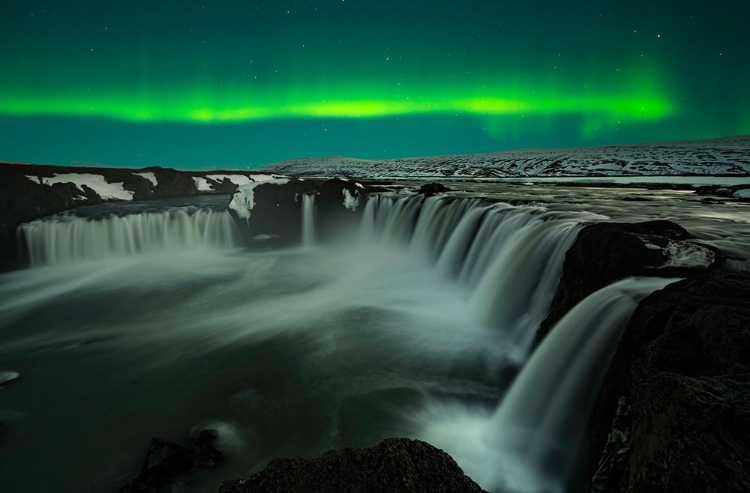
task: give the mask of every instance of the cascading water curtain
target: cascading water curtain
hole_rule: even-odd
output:
[[[465,286],[471,294],[469,302],[480,321],[504,332],[516,345],[519,359],[525,359],[531,349],[536,329],[547,314],[559,282],[565,253],[575,240],[585,215],[570,216],[552,214],[540,207],[516,207],[501,203],[491,204],[475,198],[426,197],[419,195],[402,197],[372,196],[366,204],[359,233],[363,240],[403,244],[413,252],[426,258],[435,265],[438,273]]]
[[[178,249],[191,249],[204,247],[229,248],[242,246],[241,236],[233,219],[227,211],[195,210],[191,208],[169,210],[161,213],[145,213],[122,216],[111,215],[107,217],[94,219],[70,216],[58,216],[34,221],[19,226],[19,234],[27,246],[31,266],[59,264],[87,260],[94,260],[145,253],[162,252]]]

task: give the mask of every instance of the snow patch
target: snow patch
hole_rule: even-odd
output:
[[[85,185],[93,190],[100,198],[104,199],[123,200],[128,201],[133,199],[134,192],[129,190],[124,190],[124,183],[108,183],[105,178],[101,175],[85,173],[68,173],[60,174],[56,173],[54,177],[42,177],[42,182],[46,185],[50,186],[56,183],[72,183],[83,193],[82,185]]]
[[[141,172],[139,173],[133,173],[134,175],[139,176],[146,179],[151,182],[154,187],[158,186],[158,181],[154,173],[152,172]]]
[[[255,205],[254,198],[254,189],[261,184],[273,184],[280,185],[285,184],[289,181],[288,178],[268,178],[270,179],[260,182],[252,182],[245,185],[241,185],[235,193],[229,205],[229,209],[234,210],[239,217],[249,221],[251,215],[251,212]]]
[[[40,184],[40,180],[38,176],[36,176],[26,175],[27,178],[36,184]]]
[[[288,179],[289,177],[284,175],[272,174],[253,174],[251,177],[253,181],[260,183],[265,182],[272,181],[280,179]]]
[[[662,265],[658,268],[674,267],[689,268],[705,268],[711,265],[715,260],[715,253],[710,249],[698,244],[687,242],[676,242],[670,241],[667,246],[662,251],[669,259]]]
[[[194,175],[193,179],[197,188],[199,192],[209,192],[214,191],[213,185],[204,178],[202,177],[195,177]]]
[[[351,211],[356,211],[359,205],[359,193],[357,192],[355,196],[350,193],[348,189],[344,188],[342,190],[342,194],[344,198],[343,204],[345,208]]]
[[[237,175],[215,174],[207,175],[206,177],[217,182],[221,182],[227,179],[234,184],[240,186],[252,183],[252,179],[245,175]]]
[[[660,249],[662,248],[657,245],[647,242],[645,242],[645,247],[652,250],[662,250]]]
[[[733,195],[733,197],[743,199],[750,199],[750,189],[741,189],[736,191]]]

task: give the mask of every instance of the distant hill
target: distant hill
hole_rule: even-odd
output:
[[[587,176],[697,175],[750,175],[750,135],[716,139],[561,149],[527,149],[493,153],[467,154],[385,160],[366,160],[343,157],[308,158],[288,160],[264,167],[264,171],[297,176],[348,176],[368,178],[421,178],[444,177],[461,178]]]

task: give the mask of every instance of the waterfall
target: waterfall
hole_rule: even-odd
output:
[[[738,259],[726,259],[724,263],[724,268],[727,269],[737,270],[741,271],[750,272],[750,259],[746,259],[742,260]]]
[[[178,208],[159,213],[150,212],[123,216],[110,215],[100,219],[66,216],[57,216],[24,224],[19,227],[19,234],[26,243],[31,265],[59,264],[77,261],[101,259],[147,253],[200,248],[204,247],[229,248],[241,246],[241,236],[232,217],[225,211],[196,210],[192,208]]]
[[[630,316],[640,299],[676,280],[660,278],[630,278],[610,285],[588,296],[563,317],[534,353],[514,382],[489,423],[485,437],[489,445],[496,453],[528,468],[526,483],[545,483],[544,491],[561,491],[577,455],[577,448],[584,436],[585,426],[604,375],[603,368],[607,368]]]
[[[565,254],[577,236],[583,216],[577,220],[559,218],[539,207],[513,207],[506,204],[490,204],[475,198],[423,197],[418,195],[395,198],[384,196],[371,196],[365,207],[359,234],[364,241],[379,241],[406,245],[413,254],[420,255],[435,264],[438,274],[449,280],[456,280],[469,290],[471,309],[485,325],[498,328],[510,338],[517,349],[516,357],[523,361],[531,350],[536,329],[546,316],[559,283]]]
[[[315,244],[315,193],[302,195],[302,242],[303,246],[311,246]]]

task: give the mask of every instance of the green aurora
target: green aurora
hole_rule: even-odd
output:
[[[632,2],[627,4],[587,1],[568,6],[552,1],[489,2],[401,2],[330,1],[227,2],[165,1],[156,6],[144,1],[118,5],[88,0],[0,5],[2,24],[0,61],[8,74],[0,82],[0,159],[61,163],[84,162],[143,165],[251,167],[290,157],[343,154],[359,157],[394,157],[460,152],[484,152],[520,147],[570,146],[711,137],[750,133],[750,2],[730,0],[709,5],[698,1]],[[217,129],[233,137],[229,140],[217,138]],[[100,145],[85,145],[95,135]]]

